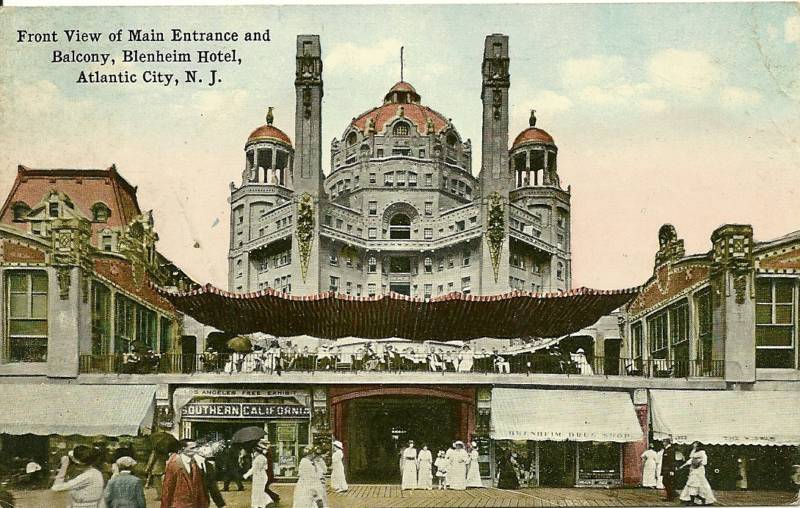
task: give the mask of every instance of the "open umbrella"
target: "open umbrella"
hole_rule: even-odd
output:
[[[246,353],[252,351],[252,344],[249,338],[242,336],[237,336],[227,341],[227,346],[232,350],[237,352]]]
[[[166,454],[176,452],[179,447],[179,442],[173,435],[165,432],[158,432],[150,435],[150,439],[153,449]]]
[[[263,428],[255,426],[248,426],[250,427],[245,427],[239,430],[234,433],[231,439],[232,443],[244,443],[251,442],[259,440],[266,435],[266,434]]]

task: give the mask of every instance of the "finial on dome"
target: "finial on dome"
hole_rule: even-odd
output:
[[[529,120],[529,123],[530,127],[535,127],[537,119],[535,115],[535,109],[532,109],[531,112]]]
[[[273,123],[274,118],[273,111],[273,107],[270,106],[266,115],[266,124],[268,125],[272,125]]]

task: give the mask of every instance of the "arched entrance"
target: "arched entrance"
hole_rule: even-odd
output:
[[[434,455],[440,449],[446,449],[454,439],[467,440],[473,437],[475,425],[475,388],[379,387],[336,387],[330,389],[331,411],[334,436],[343,442],[348,479],[354,483],[399,483],[399,454],[409,439],[414,440],[418,448],[425,442]]]

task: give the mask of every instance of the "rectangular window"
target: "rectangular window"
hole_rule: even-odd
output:
[[[455,223],[457,232],[458,231],[464,231],[465,229],[465,221],[463,220],[459,221],[458,221]]]
[[[448,269],[450,269],[454,268],[454,258],[451,256],[447,259]]]
[[[369,173],[369,183],[371,184],[375,184],[377,180],[376,175],[376,173]],[[379,150],[379,158],[382,154],[382,150]]]
[[[424,284],[424,292],[423,297],[427,299],[431,298],[432,294],[432,284]]]
[[[332,251],[329,255],[329,264],[333,266],[338,266],[338,256],[336,252]]]
[[[424,272],[427,273],[432,273],[432,260],[430,257],[426,257],[423,262],[424,268]]]
[[[387,186],[392,186],[394,182],[394,173],[386,173],[384,176],[384,185]]]
[[[352,294],[352,283],[349,281],[347,281],[346,284],[346,294],[348,295]]]
[[[172,350],[171,343],[172,345],[172,322],[167,318],[162,316],[160,319],[160,327],[159,334],[160,332],[159,345],[158,353],[166,353]]]
[[[342,229],[344,224],[342,219],[337,218],[336,221],[336,228],[341,230]]]
[[[451,282],[448,282],[447,287],[449,292],[452,292],[454,288],[454,284],[451,280]]]
[[[437,271],[441,272],[442,271],[444,270],[444,260],[443,258],[439,258],[438,261]]]
[[[327,226],[331,226],[332,224],[332,217],[329,215],[325,215],[324,218],[324,224]]]
[[[463,252],[462,262],[464,267],[466,267],[470,266],[470,258],[471,254],[468,250]]]
[[[683,300],[671,306],[668,308],[669,318],[669,333],[671,348],[671,358],[673,361],[672,367],[673,373],[676,377],[687,377],[689,372],[689,307],[688,300]]]
[[[101,246],[102,250],[108,252],[112,251],[113,243],[113,239],[111,235],[103,235],[101,241],[102,245]]]
[[[419,158],[425,158],[426,154],[426,153],[425,149],[420,149],[419,152]]]
[[[756,283],[756,368],[795,368],[795,339],[796,285],[794,279],[774,278],[757,278]]]
[[[432,186],[432,174],[425,174],[425,185],[429,187]]]
[[[377,239],[377,229],[375,228],[368,228],[368,238],[372,240],[373,239]]]
[[[91,288],[92,298],[92,355],[106,355],[111,353],[110,348],[112,332],[111,327],[111,292],[107,287],[94,281]]]
[[[7,323],[8,343],[7,353],[9,362],[43,362],[47,361],[48,335],[48,277],[45,271],[10,271],[6,278],[8,305]]]
[[[356,287],[356,296],[362,296],[362,286],[361,284],[357,284]]]
[[[633,359],[641,359],[643,352],[643,326],[641,322],[636,322],[631,327],[631,353]]]
[[[368,204],[368,214],[372,216],[378,215],[377,214],[377,201],[369,201]]]
[[[667,312],[664,311],[647,320],[648,328],[648,334],[651,356],[653,359],[666,359],[668,350]]]
[[[394,274],[411,274],[411,258],[403,256],[399,256],[390,258],[389,269],[390,267],[389,273]]]
[[[712,368],[713,344],[713,320],[711,296],[711,292],[707,289],[699,293],[695,298],[695,308],[697,312],[698,332],[698,359],[702,362],[703,372],[710,372]]]
[[[377,269],[377,263],[376,258],[372,257],[371,256],[368,260],[368,273],[376,273]]]
[[[330,281],[329,290],[333,292],[338,292],[339,290],[339,277],[331,276],[330,277]]]
[[[368,296],[375,296],[376,292],[376,284],[374,283],[369,283],[368,286]]]
[[[433,202],[429,201],[428,201],[424,203],[424,214],[427,216],[432,216],[433,214]]]
[[[417,185],[417,174],[412,172],[411,171],[408,175],[408,186],[411,187],[416,187]]]
[[[384,150],[382,149],[378,149],[377,148],[376,153],[377,158],[383,158],[384,156]]]
[[[471,278],[469,277],[462,277],[461,282],[461,289],[464,294],[469,294],[471,291]]]
[[[406,184],[406,172],[402,171],[398,171],[400,172],[397,172],[396,185],[399,186],[405,186]]]
[[[424,239],[427,240],[432,240],[433,238],[433,229],[431,228],[424,228]]]
[[[359,176],[355,176],[354,179],[353,188],[357,188],[360,186],[359,179],[360,181],[360,177]]]
[[[441,284],[440,283],[437,287],[437,292],[438,294],[442,294],[444,291],[444,286]]]

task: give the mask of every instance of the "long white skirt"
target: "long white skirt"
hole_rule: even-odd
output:
[[[417,488],[417,473],[416,460],[404,459],[402,474],[401,489],[405,490]]]
[[[343,463],[339,460],[332,463],[331,483],[331,487],[335,490],[340,491],[344,491],[348,490],[348,485],[346,481],[345,472]]]
[[[420,467],[418,473],[418,489],[432,489],[432,468],[430,462],[421,462]]]
[[[657,474],[656,469],[657,461],[654,459],[645,459],[644,463],[642,481],[642,487],[657,487]]]
[[[712,504],[716,502],[716,499],[705,475],[705,468],[701,466],[690,470],[689,476],[686,484],[680,495],[680,500],[685,501],[691,501],[691,496],[699,496],[703,498],[705,504]]]
[[[453,461],[450,466],[447,472],[447,476],[450,488],[454,490],[466,490],[466,464],[458,461]]]
[[[466,487],[482,488],[483,486],[480,475],[479,466],[478,462],[473,459],[470,463],[468,467],[466,483]]]

